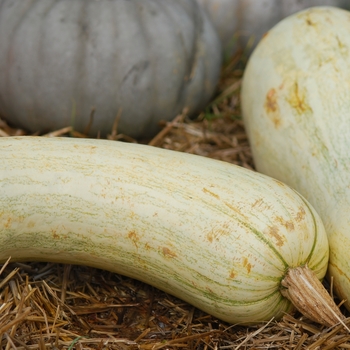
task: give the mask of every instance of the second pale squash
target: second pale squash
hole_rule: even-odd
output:
[[[260,43],[251,57],[244,75],[242,91],[242,104],[244,120],[250,141],[256,166],[259,171],[285,182],[296,189],[310,201],[321,216],[328,234],[330,245],[330,261],[328,275],[334,279],[334,288],[339,297],[346,300],[346,307],[350,307],[350,151],[350,12],[332,7],[318,7],[301,12],[282,21],[269,32]]]

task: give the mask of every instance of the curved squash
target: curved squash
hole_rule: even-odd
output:
[[[346,305],[350,309],[350,215],[350,116],[350,12],[332,7],[318,7],[301,12],[282,21],[269,32],[260,43],[250,59],[244,74],[242,92],[242,106],[244,119],[251,145],[256,166],[258,170],[290,185],[306,197],[314,206],[324,222],[330,243],[330,253],[329,276],[334,278],[334,288],[339,297],[347,300]]]
[[[288,296],[288,273],[308,265],[320,279],[325,275],[328,262],[328,241],[322,222],[312,207],[300,195],[279,181],[234,165],[201,157],[147,146],[102,140],[28,137],[0,138],[2,166],[0,174],[0,260],[5,261],[10,255],[14,261],[36,260],[89,265],[123,274],[141,280],[179,297],[205,311],[231,323],[253,323],[279,317],[292,310],[291,302],[282,295]]]

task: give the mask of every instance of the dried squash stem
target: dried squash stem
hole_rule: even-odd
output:
[[[311,320],[329,327],[333,326],[338,323],[341,323],[349,330],[343,322],[344,317],[332,298],[311,269],[306,265],[293,268],[290,268],[281,283],[283,287],[281,290],[282,295],[291,301],[298,311],[300,312]]]

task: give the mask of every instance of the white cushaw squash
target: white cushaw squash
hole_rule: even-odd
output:
[[[36,260],[89,265],[127,275],[136,278],[174,295],[223,320],[234,323],[255,323],[281,317],[293,309],[291,301],[305,315],[329,326],[342,319],[342,315],[319,281],[326,273],[328,262],[328,239],[321,219],[307,201],[295,191],[281,182],[250,170],[227,163],[193,155],[143,145],[104,140],[88,139],[32,137],[0,137],[0,151],[2,162],[0,174],[0,261],[4,263],[11,255],[12,261],[29,261]]]
[[[347,0],[252,0],[197,0],[207,11],[215,26],[221,39],[225,54],[233,53],[239,47],[245,49],[250,39],[252,42],[252,47],[255,47],[265,33],[282,19],[296,12],[308,7],[324,5],[335,6],[345,8],[350,8],[350,2]]]
[[[211,21],[195,0],[28,0],[24,1],[10,0],[0,0],[0,115],[13,125],[22,127],[30,131],[47,131],[69,126],[80,132],[84,132],[93,113],[89,136],[104,135],[110,132],[119,113],[118,131],[136,138],[152,136],[159,130],[159,121],[172,119],[186,107],[191,115],[201,110],[211,97],[217,84],[221,65],[221,44]]]
[[[290,185],[306,197],[314,206],[324,222],[330,245],[330,259],[328,275],[333,279],[335,292],[346,301],[346,306],[350,309],[350,34],[350,12],[332,7],[315,7],[296,14],[282,21],[268,32],[259,44],[250,58],[244,74],[242,92],[242,110],[256,166],[259,172],[265,173]]]

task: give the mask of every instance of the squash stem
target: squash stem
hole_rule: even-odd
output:
[[[340,322],[350,332],[349,328],[343,323],[344,317],[332,298],[312,270],[306,265],[293,268],[290,268],[281,283],[282,286],[281,291],[282,295],[292,302],[296,309],[309,319],[326,326],[331,327]]]

